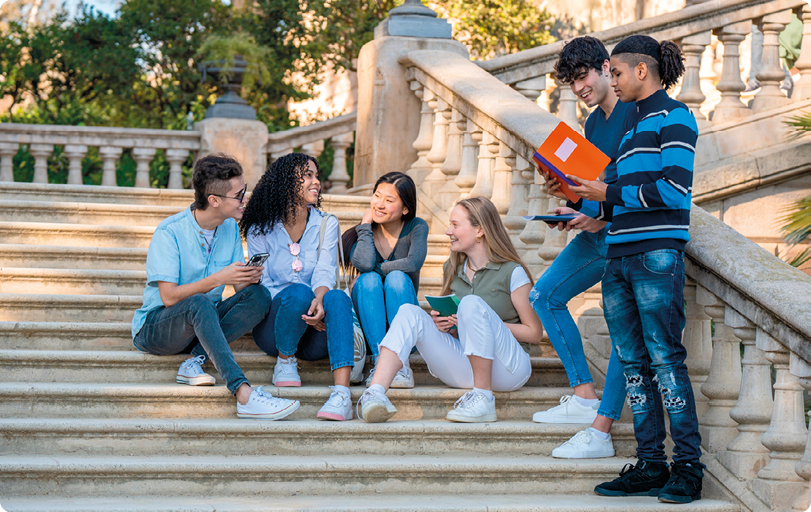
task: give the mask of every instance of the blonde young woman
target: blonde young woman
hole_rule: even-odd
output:
[[[511,242],[494,205],[487,198],[475,197],[462,200],[452,210],[447,234],[450,238],[451,255],[444,267],[443,294],[455,294],[460,300],[456,316],[442,317],[434,310],[430,315],[417,306],[406,304],[400,308],[380,346],[380,354],[373,380],[358,402],[359,417],[370,423],[386,421],[397,412],[385,394],[397,372],[406,364],[412,348],[416,345],[433,375],[452,388],[473,388],[457,401],[445,419],[461,422],[496,422],[494,391],[511,391],[521,388],[530,377],[531,367],[528,349],[521,345],[539,343],[542,333],[541,322],[529,303],[528,295],[532,285],[532,279]]]

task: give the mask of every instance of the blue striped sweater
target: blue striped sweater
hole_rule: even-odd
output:
[[[609,244],[607,258],[627,256],[660,249],[673,249],[682,250],[689,239],[688,235],[695,150],[698,134],[697,124],[690,110],[682,103],[668,97],[663,89],[638,102],[628,110],[625,121],[625,134],[620,143],[617,161],[617,181],[607,186],[606,201],[600,204],[601,211],[595,218],[612,222],[605,241]]]

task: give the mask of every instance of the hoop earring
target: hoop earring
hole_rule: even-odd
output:
[[[476,239],[476,243],[481,243],[482,236],[481,238],[481,236],[477,236]]]

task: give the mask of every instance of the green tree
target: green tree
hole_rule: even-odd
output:
[[[796,202],[788,208],[788,212],[781,220],[785,223],[780,229],[786,241],[793,246],[802,243],[811,237],[811,195]],[[797,138],[811,131],[811,112],[789,118],[786,124],[793,128],[793,133],[790,138]],[[811,248],[806,248],[788,262],[792,265],[798,267],[811,260]]]

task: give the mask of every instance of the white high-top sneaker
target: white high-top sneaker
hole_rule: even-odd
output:
[[[278,387],[301,387],[301,381],[297,371],[297,361],[294,356],[290,356],[285,360],[279,357],[277,359],[272,380],[272,384]]]
[[[473,423],[478,422],[493,422],[497,421],[495,406],[495,401],[476,391],[469,391],[462,396],[455,404],[453,410],[449,411],[446,417],[448,421]]]
[[[385,422],[396,414],[397,410],[389,400],[385,394],[373,389],[366,389],[359,399],[357,405],[358,413],[358,417],[369,423]]]
[[[351,398],[349,394],[337,390],[335,386],[330,386],[331,393],[327,401],[317,414],[317,419],[322,419],[340,421],[351,420],[353,416]]]
[[[397,373],[394,378],[391,384],[390,383],[390,388],[414,388],[414,380],[413,373],[409,366],[403,366]]]

